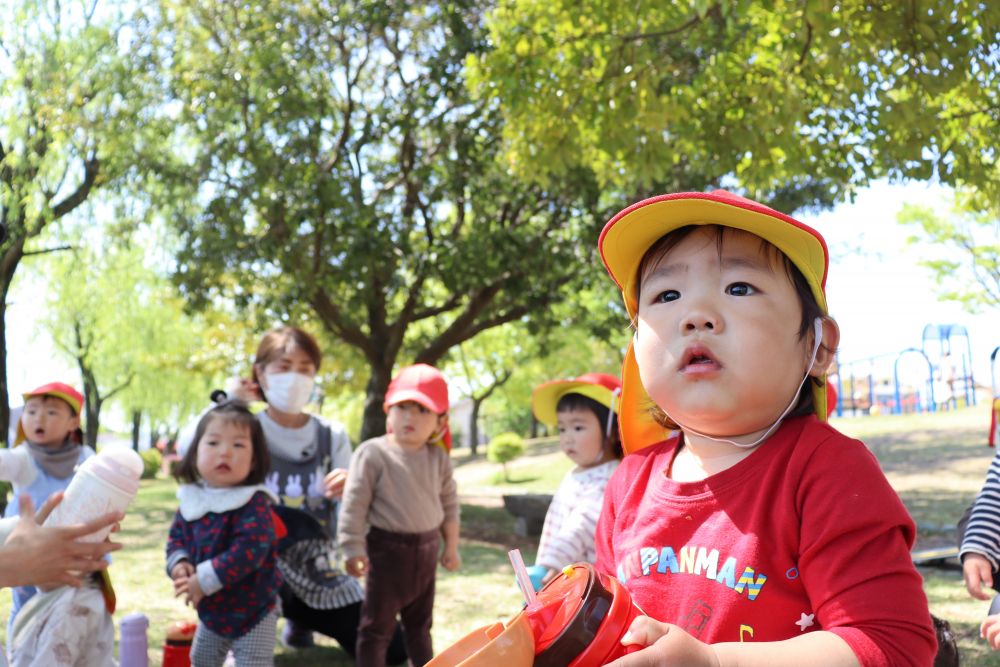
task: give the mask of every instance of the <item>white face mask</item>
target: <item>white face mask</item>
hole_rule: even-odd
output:
[[[289,414],[299,414],[310,399],[315,383],[314,377],[292,372],[270,373],[265,375],[267,387],[262,387],[266,402],[281,412]]]

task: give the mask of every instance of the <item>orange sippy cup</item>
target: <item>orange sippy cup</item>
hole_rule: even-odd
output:
[[[566,568],[537,594],[535,604],[525,608],[521,615],[526,616],[535,638],[534,667],[598,667],[640,647],[626,647],[621,644],[621,639],[641,610],[633,603],[627,590],[614,578],[597,572],[591,564],[577,563]]]

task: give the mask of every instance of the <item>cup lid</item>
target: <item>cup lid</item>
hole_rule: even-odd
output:
[[[601,583],[592,565],[585,563],[577,563],[565,568],[560,576],[554,578],[536,596],[537,601],[535,607],[524,610],[535,634],[535,667],[559,667],[567,665],[591,643],[597,630],[612,604],[613,596]]]

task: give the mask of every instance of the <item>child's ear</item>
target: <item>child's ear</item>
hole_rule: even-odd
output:
[[[76,414],[69,421],[69,426],[71,432],[76,430],[80,428],[80,422],[81,420],[80,415]]]
[[[822,326],[822,342],[817,352],[815,361],[809,371],[810,376],[819,377],[825,375],[833,362],[839,345],[840,333],[836,321],[828,317],[821,318]]]

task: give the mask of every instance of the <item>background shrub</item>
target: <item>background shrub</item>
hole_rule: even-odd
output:
[[[162,465],[162,454],[154,447],[139,453],[143,463],[143,471],[141,477],[143,479],[151,479],[155,478]]]
[[[499,463],[503,466],[503,472],[505,481],[510,481],[506,464],[522,455],[525,449],[523,439],[518,434],[511,432],[506,432],[498,435],[492,438],[487,446],[487,457],[490,462]]]

